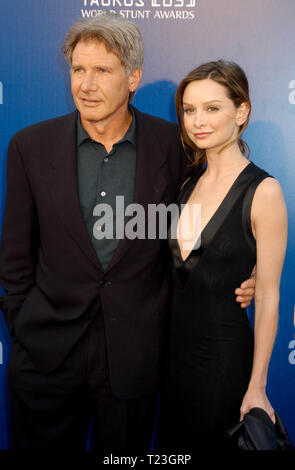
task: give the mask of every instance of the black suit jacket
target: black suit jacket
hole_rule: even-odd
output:
[[[165,240],[121,240],[106,273],[102,270],[82,218],[77,189],[76,158],[76,130],[77,112],[39,123],[19,131],[11,140],[8,153],[7,200],[2,236],[1,265],[0,281],[5,291],[0,302],[10,333],[25,348],[37,370],[44,372],[54,371],[91,323],[95,314],[102,307],[105,324],[111,386],[114,394],[121,398],[131,398],[156,392],[158,385],[162,340],[169,306],[170,270],[170,257]],[[135,109],[137,124],[137,159],[134,201],[147,208],[147,204],[169,203],[174,201],[184,176],[185,158],[180,143],[176,125],[155,117],[144,114]]]

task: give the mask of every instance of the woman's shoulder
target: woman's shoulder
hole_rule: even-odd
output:
[[[283,191],[281,186],[278,180],[266,173],[265,177],[260,181],[256,188],[253,200],[252,209],[253,215],[258,214],[266,218],[267,213],[273,212],[274,215],[277,210],[285,210],[285,203]]]
[[[260,191],[259,192],[267,197],[274,197],[278,195],[282,192],[282,189],[280,184],[278,180],[277,180],[272,176],[268,175],[270,176],[267,176],[262,180],[258,186],[257,191]]]
[[[282,191],[279,181],[266,170],[262,168],[251,162],[249,168],[254,175],[257,181],[257,185],[255,193],[260,194],[265,197],[275,197],[279,195]]]
[[[259,183],[257,186],[256,193],[266,197],[275,197],[279,195],[282,191],[281,186],[278,180],[267,171],[264,169],[259,167],[252,162],[251,163],[252,171],[256,173],[259,178]]]
[[[252,197],[251,198],[251,218],[252,220],[264,218],[265,219],[272,213],[279,213],[285,210],[285,202],[283,192],[279,181],[273,176],[265,170],[259,167],[252,162],[249,166],[249,170],[252,174],[252,180],[250,185]]]

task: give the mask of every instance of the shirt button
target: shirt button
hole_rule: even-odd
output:
[[[108,157],[104,157],[103,161],[106,162],[110,161],[109,160]]]
[[[103,191],[100,193],[102,197],[106,196],[106,192],[104,191]]]

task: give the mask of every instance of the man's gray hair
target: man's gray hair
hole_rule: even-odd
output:
[[[107,50],[116,54],[126,69],[127,77],[133,70],[142,66],[143,62],[144,46],[142,37],[138,28],[131,22],[125,19],[120,15],[112,13],[107,13],[95,18],[78,20],[69,30],[66,36],[62,49],[67,60],[71,65],[73,50],[79,41],[85,41],[94,40],[99,42],[103,42]]]

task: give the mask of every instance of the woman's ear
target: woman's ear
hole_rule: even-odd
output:
[[[244,124],[247,119],[249,112],[249,107],[248,103],[244,102],[240,105],[240,106],[238,110],[237,117],[236,121],[238,126],[240,126]]]

